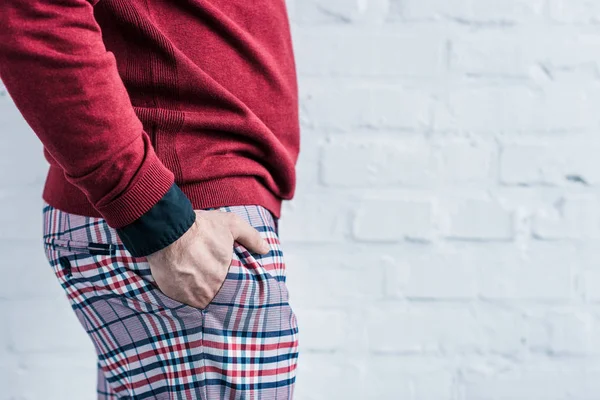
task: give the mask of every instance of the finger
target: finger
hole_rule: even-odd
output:
[[[230,230],[235,241],[241,244],[249,250],[261,254],[267,254],[270,250],[269,244],[260,236],[259,232],[244,220],[234,214],[230,214],[229,225]]]

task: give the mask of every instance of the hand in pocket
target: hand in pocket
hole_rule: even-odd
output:
[[[177,301],[198,308],[203,309],[210,303],[217,293],[225,280],[232,259],[234,242],[238,242],[249,250],[261,254],[269,253],[269,245],[252,226],[235,214],[216,210],[212,211],[195,210],[196,214],[196,220],[186,233],[168,247],[147,256],[152,275],[158,287],[164,294]]]

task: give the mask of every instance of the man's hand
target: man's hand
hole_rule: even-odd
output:
[[[269,253],[269,245],[252,226],[235,214],[216,210],[212,211],[195,210],[196,214],[196,220],[186,233],[166,248],[147,256],[153,278],[161,291],[166,295],[182,303],[198,308],[204,308],[210,303],[221,287],[225,280],[232,259],[234,242],[236,241],[251,251],[261,254]]]

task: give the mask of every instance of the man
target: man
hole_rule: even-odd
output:
[[[292,198],[295,186],[295,166],[299,149],[297,82],[285,0],[265,0],[259,3],[239,0],[3,0],[0,15],[0,78],[26,121],[44,144],[44,155],[50,165],[43,193],[45,254],[98,354],[98,399],[287,399],[292,398],[297,356],[297,322],[289,303],[277,226],[282,200]]]

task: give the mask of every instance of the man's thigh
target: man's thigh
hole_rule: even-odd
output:
[[[69,214],[46,205],[44,209],[46,253],[52,267],[82,325],[91,338],[97,351],[99,366],[111,391],[119,398],[243,399],[249,398],[276,399],[292,399],[298,350],[298,330],[296,318],[289,304],[285,276],[285,265],[274,219],[268,211],[258,206],[222,207],[221,211],[234,212],[247,220],[271,244],[271,252],[265,256],[252,254],[239,244],[235,246],[227,278],[211,303],[204,309],[194,308],[167,297],[156,286],[145,258],[133,258],[123,246],[116,233],[103,219]],[[90,248],[101,249],[92,254]]]

